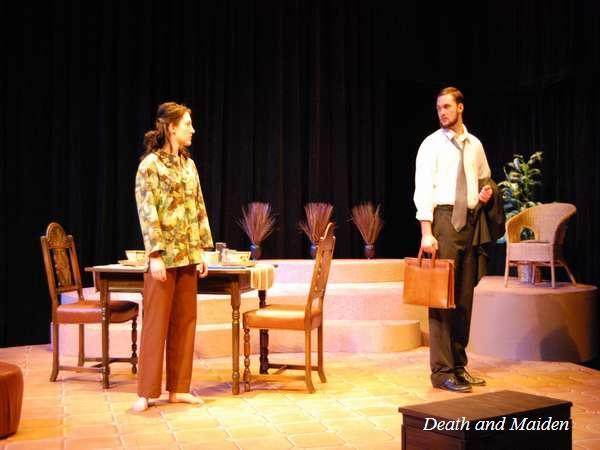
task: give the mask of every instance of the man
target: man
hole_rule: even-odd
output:
[[[456,392],[470,392],[472,385],[484,385],[485,381],[470,374],[466,371],[467,359],[465,349],[468,343],[474,287],[477,283],[477,256],[473,243],[475,224],[475,211],[478,206],[487,204],[492,196],[492,189],[488,183],[479,189],[480,182],[490,178],[490,171],[482,144],[476,137],[469,133],[463,123],[463,94],[455,87],[447,87],[438,93],[436,108],[441,128],[425,138],[418,151],[416,162],[414,201],[417,209],[416,218],[420,221],[422,238],[420,247],[424,252],[431,253],[436,252],[437,257],[455,260],[455,302],[457,307],[453,310],[429,308],[430,352],[431,380],[434,387]]]

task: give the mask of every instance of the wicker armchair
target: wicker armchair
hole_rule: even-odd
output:
[[[506,253],[505,273],[504,282],[507,287],[510,266],[530,264],[534,270],[536,266],[549,266],[551,270],[551,286],[555,288],[555,266],[561,266],[565,268],[572,283],[576,284],[575,278],[566,263],[562,254],[562,249],[568,221],[576,212],[576,207],[570,203],[554,203],[538,205],[524,210],[506,221],[506,238],[507,242]],[[534,240],[521,240],[521,231],[525,228],[532,230],[534,234]],[[534,279],[532,274],[532,284]]]

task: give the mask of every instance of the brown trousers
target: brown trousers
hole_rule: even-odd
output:
[[[468,344],[469,337],[474,288],[477,283],[477,256],[472,245],[474,229],[474,217],[470,211],[466,225],[460,232],[456,231],[451,223],[452,208],[447,206],[438,206],[434,211],[432,230],[434,236],[438,241],[439,248],[436,257],[455,260],[455,309],[429,309],[430,353],[431,379],[433,385],[438,385],[442,382],[457,369],[466,367],[468,360],[465,350]]]
[[[166,342],[166,390],[173,393],[189,392],[191,380],[196,320],[197,270],[195,264],[189,266],[167,269],[167,280],[164,282],[156,281],[148,271],[144,276],[143,315],[137,392],[140,397],[158,398],[161,394],[163,362]]]

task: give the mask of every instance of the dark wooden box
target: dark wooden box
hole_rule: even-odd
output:
[[[503,450],[546,450],[559,449],[570,450],[572,446],[572,425],[570,411],[572,402],[513,391],[504,390],[485,394],[459,397],[450,400],[400,407],[399,412],[403,413],[402,444],[404,450]]]

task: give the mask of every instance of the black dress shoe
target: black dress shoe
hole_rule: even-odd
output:
[[[468,384],[474,386],[482,386],[486,385],[486,381],[483,378],[475,377],[468,373],[463,367],[462,369],[457,369],[455,372],[456,379],[460,382]]]
[[[434,387],[454,392],[464,393],[472,391],[471,387],[468,383],[464,383],[458,380],[454,376],[450,376],[442,382],[438,384],[434,384]]]

